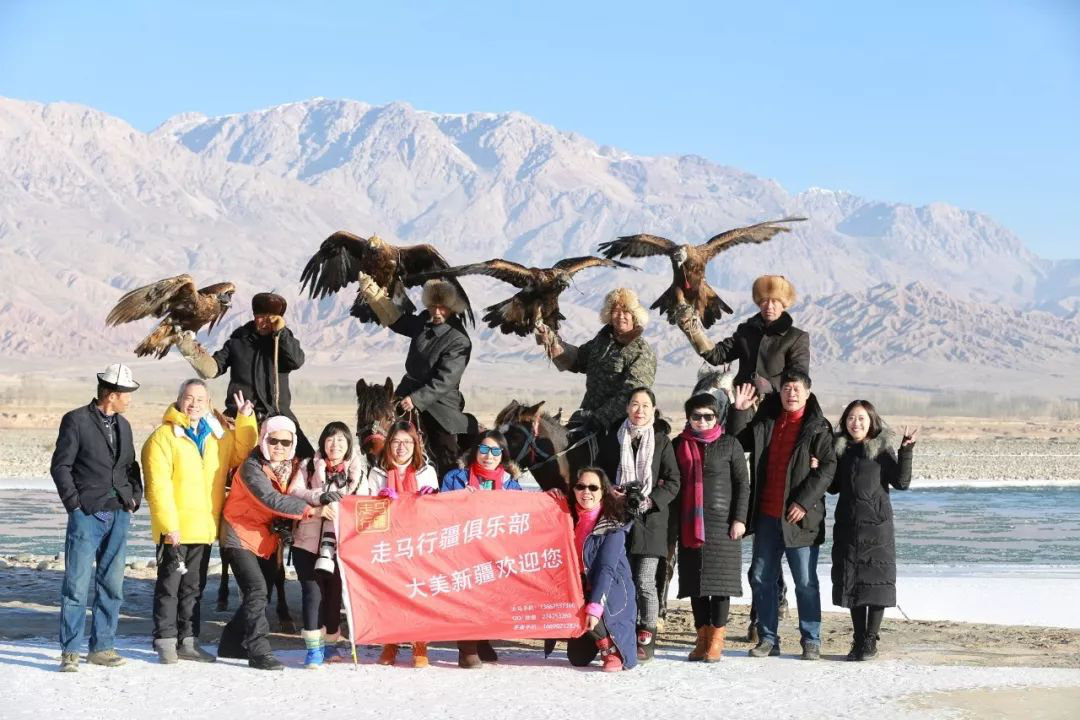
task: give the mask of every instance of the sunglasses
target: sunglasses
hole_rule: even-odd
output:
[[[477,452],[481,455],[486,455],[490,454],[494,457],[500,457],[502,453],[502,447],[494,447],[482,444],[477,447]]]
[[[691,420],[696,421],[713,421],[717,417],[715,413],[702,413],[696,412],[691,414]]]
[[[293,439],[280,439],[271,437],[267,437],[267,444],[270,446],[277,446],[279,445],[286,448],[291,447],[293,443]]]
[[[588,484],[588,485],[579,483],[574,486],[576,491],[584,491],[597,492],[601,490],[601,486],[599,485]]]

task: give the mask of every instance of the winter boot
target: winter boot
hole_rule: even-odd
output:
[[[619,672],[624,668],[621,656],[617,648],[614,644],[609,635],[597,641],[597,647],[600,653],[602,664],[602,672]]]
[[[346,659],[337,645],[341,637],[341,633],[337,632],[332,634],[326,633],[323,628],[324,650],[324,662],[329,663],[335,663],[344,662]]]
[[[75,652],[63,652],[62,654],[59,672],[77,672],[78,670],[80,659],[79,653]]]
[[[216,661],[216,657],[202,649],[196,638],[192,636],[181,639],[177,649],[177,655],[180,660],[184,660],[209,663]]]
[[[874,660],[878,655],[878,650],[877,646],[878,636],[874,635],[868,634],[865,639],[862,645],[861,660]]]
[[[638,629],[637,638],[637,655],[639,662],[646,662],[653,659],[655,648],[655,628],[649,628],[647,627]]]
[[[780,656],[781,652],[779,646],[764,640],[760,640],[756,646],[748,651],[748,656],[759,658],[775,656]]]
[[[305,669],[319,669],[324,661],[324,644],[321,630],[302,630],[301,635],[305,644],[306,652],[304,665]]]
[[[689,654],[687,660],[695,662],[704,660],[709,639],[708,636],[711,626],[705,625],[697,628],[697,638],[694,647]]]
[[[260,670],[277,671],[283,671],[284,665],[271,653],[268,652],[264,654],[251,657],[248,660],[249,667]]]
[[[115,649],[108,649],[89,653],[87,659],[89,663],[109,667],[116,667],[122,665],[126,662],[124,658],[118,654]]]
[[[395,665],[398,648],[398,644],[388,644],[383,646],[380,656],[377,660],[377,664],[387,666]]]
[[[853,636],[853,641],[849,652],[846,657],[846,661],[859,661],[863,660],[863,648],[865,641],[865,637],[855,632]]]
[[[499,657],[489,641],[477,641],[477,653],[482,662],[497,662]]]
[[[428,644],[424,642],[412,642],[413,660],[413,667],[418,669],[427,668],[430,664],[428,656]]]
[[[722,658],[723,647],[724,648],[726,629],[723,625],[719,627],[709,627],[708,642],[706,653],[704,658],[704,662],[709,663],[719,662]]]
[[[154,648],[157,653],[160,664],[176,664],[178,661],[177,640],[174,636],[173,638],[158,638],[153,641]]]
[[[482,661],[478,654],[476,642],[463,641],[458,643],[459,654],[458,661],[459,667],[467,669],[476,669],[482,667]]]

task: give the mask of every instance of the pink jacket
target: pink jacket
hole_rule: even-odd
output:
[[[333,514],[337,509],[337,502],[316,512],[296,524],[293,535],[293,545],[317,555],[321,532],[334,532]],[[294,477],[288,488],[288,493],[303,499],[311,505],[317,506],[319,497],[326,488],[326,461],[319,452],[314,459],[314,472],[309,472],[308,462],[302,463],[300,471]],[[368,463],[363,452],[354,454],[347,468],[348,483],[343,490],[343,494],[372,495],[377,491],[371,489],[368,482]]]

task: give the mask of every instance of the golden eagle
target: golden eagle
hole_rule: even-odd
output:
[[[455,267],[444,271],[418,274],[412,278],[419,282],[435,276],[454,278],[464,275],[488,275],[521,289],[510,298],[485,308],[483,319],[491,328],[498,328],[505,334],[530,335],[541,322],[557,333],[559,321],[566,318],[559,311],[558,298],[562,291],[569,287],[576,272],[592,267],[616,267],[638,269],[631,265],[613,260],[590,256],[563,259],[550,268],[527,267],[511,261],[499,259]]]
[[[406,288],[421,284],[410,277],[424,272],[426,278],[442,277],[441,271],[450,267],[441,254],[431,245],[397,246],[387,243],[375,234],[366,239],[345,231],[338,231],[323,241],[318,251],[306,264],[301,275],[301,290],[308,289],[311,298],[318,299],[328,296],[357,281],[360,272],[364,272],[383,288],[392,301],[403,313],[412,314],[416,309],[406,293]],[[379,322],[359,292],[351,309],[351,315],[365,322]],[[466,314],[470,323],[474,322],[473,312],[465,292],[456,279],[450,279],[466,305]]]
[[[123,295],[107,316],[106,321],[107,326],[115,326],[151,316],[162,319],[157,328],[135,348],[135,354],[140,357],[154,355],[159,359],[165,357],[180,331],[198,332],[205,324],[210,331],[229,309],[236,288],[232,282],[217,283],[197,290],[193,278],[186,273],[132,290]]]
[[[725,313],[732,314],[732,310],[706,282],[705,273],[707,263],[719,254],[737,245],[748,243],[761,243],[770,240],[778,233],[791,231],[788,227],[776,224],[804,221],[804,217],[788,217],[726,231],[717,235],[700,245],[679,245],[663,237],[646,234],[623,236],[613,241],[601,243],[599,249],[608,258],[665,255],[670,258],[673,270],[672,284],[649,308],[660,308],[671,324],[676,324],[675,309],[685,303],[693,307],[706,329]]]

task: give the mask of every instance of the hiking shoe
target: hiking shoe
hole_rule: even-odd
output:
[[[481,668],[483,664],[481,659],[478,654],[477,645],[475,642],[458,642],[459,653],[458,662],[459,667],[466,669],[474,669]]]
[[[755,645],[760,642],[760,636],[757,628],[755,623],[751,623],[748,627],[746,640],[747,638],[747,642]]]
[[[178,661],[177,644],[177,638],[158,638],[153,641],[153,645],[161,664],[176,664]]]
[[[801,646],[803,647],[801,658],[803,660],[815,661],[820,659],[820,645],[812,642],[806,642]]]
[[[211,663],[216,661],[217,658],[212,654],[204,650],[198,643],[196,637],[186,637],[181,639],[177,649],[177,657],[182,660]]]
[[[80,661],[79,653],[75,652],[62,652],[61,661],[59,669],[60,672],[77,672]]]
[[[87,657],[87,661],[93,664],[108,667],[116,667],[122,665],[126,662],[124,658],[117,653],[115,649],[108,649],[106,650],[101,650],[89,653]]]
[[[780,656],[780,647],[762,639],[756,646],[748,651],[748,656],[759,658],[775,656]]]
[[[249,658],[248,663],[249,667],[260,670],[279,671],[284,670],[284,665],[270,652],[265,654],[256,656]]]
[[[862,644],[860,660],[870,660],[875,659],[878,655],[877,641],[879,637],[875,636],[867,636]]]
[[[477,653],[482,662],[497,662],[499,657],[489,641],[477,641]]]

